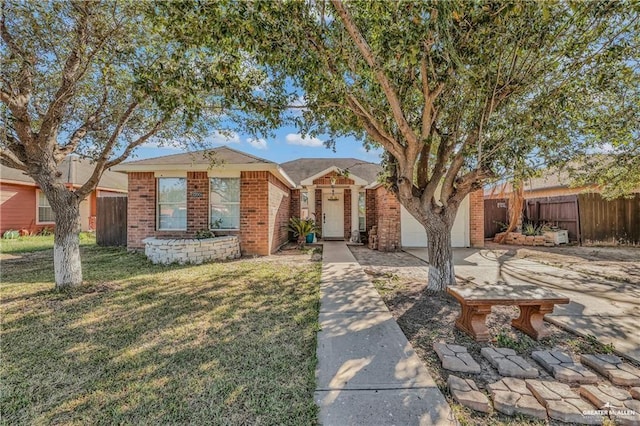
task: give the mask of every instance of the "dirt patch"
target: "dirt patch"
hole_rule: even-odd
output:
[[[446,381],[450,373],[442,368],[439,360],[432,348],[434,342],[443,342],[465,346],[482,368],[482,374],[472,374],[454,373],[459,376],[473,379],[481,389],[501,378],[497,372],[479,353],[483,346],[510,347],[540,371],[540,378],[544,380],[553,379],[530,356],[531,352],[538,350],[560,349],[572,355],[610,352],[612,348],[601,345],[594,340],[576,336],[548,323],[550,335],[538,342],[510,326],[511,319],[518,317],[518,307],[495,307],[487,319],[487,325],[494,340],[489,343],[480,344],[455,328],[455,321],[460,311],[458,302],[447,294],[430,294],[426,292],[428,264],[407,253],[382,253],[361,247],[352,247],[351,251],[372,279],[375,286],[401,328],[447,398],[461,424],[482,425],[548,424],[520,417],[509,417],[495,412],[490,415],[480,414],[461,406],[453,401],[446,386]],[[414,270],[421,273],[411,275]],[[552,425],[561,424],[550,421]],[[395,267],[393,261],[399,261]]]
[[[600,277],[606,279],[636,284],[640,285],[640,247],[594,247],[568,246],[546,247],[519,247],[500,245],[493,243],[487,243],[485,249],[496,250],[515,251],[515,257],[526,259],[540,263]]]

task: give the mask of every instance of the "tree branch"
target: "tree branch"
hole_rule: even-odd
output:
[[[88,21],[90,13],[87,9],[91,3],[74,3],[74,8],[80,13],[80,17],[74,29],[76,35],[73,46],[63,68],[62,75],[62,81],[43,119],[38,136],[38,144],[41,149],[48,145],[55,143],[54,138],[63,116],[65,108],[75,92],[77,82],[82,74],[79,70],[86,47],[88,36]]]
[[[383,70],[378,63],[371,49],[361,33],[351,18],[342,1],[338,0],[330,0],[336,10],[343,24],[365,60],[373,71],[389,103],[395,120],[403,136],[407,142],[409,150],[407,158],[415,158],[418,150],[418,139],[415,133],[411,128],[405,117],[401,107],[401,103],[397,94],[390,81]],[[413,156],[411,151],[415,151]]]
[[[7,149],[0,148],[0,163],[6,166],[24,171],[27,171],[27,166],[21,161],[17,157],[13,152]]]

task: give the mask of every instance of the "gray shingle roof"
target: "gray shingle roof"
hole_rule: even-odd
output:
[[[353,158],[302,158],[281,164],[280,166],[295,183],[299,185],[301,181],[334,166],[344,170],[348,170],[350,174],[352,174],[363,179],[369,183],[375,182],[379,173],[383,170],[380,165]]]
[[[174,164],[178,165],[191,164],[207,164],[211,163],[212,159],[227,164],[254,164],[258,163],[273,164],[271,161],[248,154],[225,146],[215,148],[171,155],[139,160],[123,162],[122,165],[169,165]]]
[[[68,156],[62,161],[58,167],[61,175],[58,179],[59,182],[67,183],[71,183],[75,185],[82,185],[89,179],[94,169],[94,165],[89,160],[74,156]],[[98,187],[104,189],[109,189],[121,191],[126,191],[128,179],[125,174],[105,170],[99,182]],[[34,180],[25,174],[23,171],[2,165],[0,165],[0,179],[34,184]]]

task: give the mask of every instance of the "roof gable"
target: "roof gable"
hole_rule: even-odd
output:
[[[305,182],[310,178],[316,179],[333,170],[348,171],[350,178],[357,177],[367,184],[376,182],[378,176],[383,170],[380,165],[353,158],[302,158],[281,164],[282,169],[286,172],[288,176],[298,184]]]
[[[271,161],[242,152],[225,146],[215,148],[170,155],[140,160],[128,161],[121,164],[124,168],[129,165],[160,165],[164,166],[171,165],[181,166],[188,165],[205,165],[209,164],[214,165],[217,163],[230,164],[276,164]]]

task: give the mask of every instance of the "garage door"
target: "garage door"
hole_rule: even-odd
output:
[[[403,247],[427,247],[427,242],[426,232],[421,224],[401,205],[401,243]],[[469,247],[469,197],[467,196],[461,204],[458,210],[451,233],[452,243],[452,247]]]

